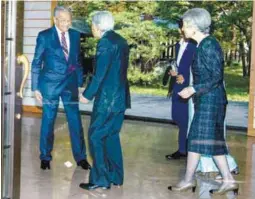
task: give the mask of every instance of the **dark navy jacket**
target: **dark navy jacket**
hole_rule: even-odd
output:
[[[178,94],[182,89],[189,86],[190,84],[190,73],[194,57],[196,50],[196,43],[192,41],[189,41],[184,51],[179,63],[178,72],[179,75],[183,75],[184,79],[184,83],[183,84],[179,84],[175,83],[173,87],[172,102],[172,117],[174,121],[178,124],[179,128],[181,128],[186,138],[188,125],[189,111],[188,109],[189,103],[188,104],[189,99],[185,99],[181,98]],[[180,45],[178,42],[176,45],[176,59],[177,59],[179,51]]]
[[[113,31],[107,31],[99,41],[97,46],[96,59],[95,73],[90,83],[83,93],[84,97],[91,100],[95,97],[94,106],[94,111],[99,112],[119,112],[124,111],[128,108],[130,108],[130,98],[129,85],[127,77],[127,72],[129,60],[129,48],[126,40],[118,34]]]
[[[183,76],[185,80],[183,84],[179,84],[175,83],[173,89],[173,94],[172,99],[173,101],[182,99],[178,94],[182,89],[190,85],[190,72],[191,66],[193,62],[194,56],[196,49],[196,43],[192,41],[189,41],[186,47],[180,60],[180,62],[178,68],[178,74],[183,75]],[[176,59],[177,60],[178,55],[180,47],[180,46],[179,42],[178,42],[175,49]]]

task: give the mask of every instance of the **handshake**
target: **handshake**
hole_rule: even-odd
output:
[[[79,94],[80,92],[79,97],[79,101],[82,103],[88,104],[89,102],[89,100],[82,95],[84,94],[82,94],[84,90],[84,88],[79,87]]]

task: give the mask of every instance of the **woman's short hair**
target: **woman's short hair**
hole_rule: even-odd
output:
[[[209,33],[210,32],[211,18],[211,17],[208,11],[202,8],[192,8],[194,9],[190,9],[184,13],[182,17],[183,21],[194,27],[195,27],[201,32],[205,33]]]
[[[60,11],[66,12],[70,12],[68,13],[72,14],[72,12],[70,8],[62,6],[56,6],[54,9],[54,17],[56,17]]]
[[[111,13],[112,12],[106,11],[96,11],[96,12],[92,14],[92,24],[96,25],[99,29],[103,32],[110,30],[113,30],[114,26],[114,19]]]

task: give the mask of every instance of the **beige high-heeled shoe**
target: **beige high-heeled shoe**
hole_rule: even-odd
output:
[[[172,191],[179,192],[183,192],[191,189],[193,193],[195,192],[197,183],[195,182],[197,181],[193,180],[192,181],[187,183],[182,186],[174,185],[176,186],[169,186],[168,189]]]
[[[224,186],[223,185],[218,189],[213,189],[209,191],[211,193],[209,194],[218,195],[222,195],[230,191],[233,191],[235,195],[238,195],[239,186],[235,181],[234,183],[230,183]]]
[[[231,171],[231,174],[234,175],[238,175],[239,173],[239,168],[237,167]],[[220,174],[216,176],[215,179],[216,180],[223,180],[223,178],[221,174]]]

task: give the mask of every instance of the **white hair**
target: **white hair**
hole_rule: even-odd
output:
[[[72,12],[70,8],[62,6],[56,6],[54,9],[54,17],[58,16],[59,12],[63,11],[64,12],[70,12],[68,13],[72,14]]]
[[[114,26],[114,19],[111,13],[112,12],[106,11],[96,11],[96,12],[92,14],[92,24],[96,25],[99,29],[103,32],[110,30],[113,30]]]
[[[192,26],[195,27],[201,32],[205,33],[205,34],[210,32],[211,18],[211,17],[208,11],[202,8],[195,8],[191,9],[187,10],[182,17],[183,21]]]

